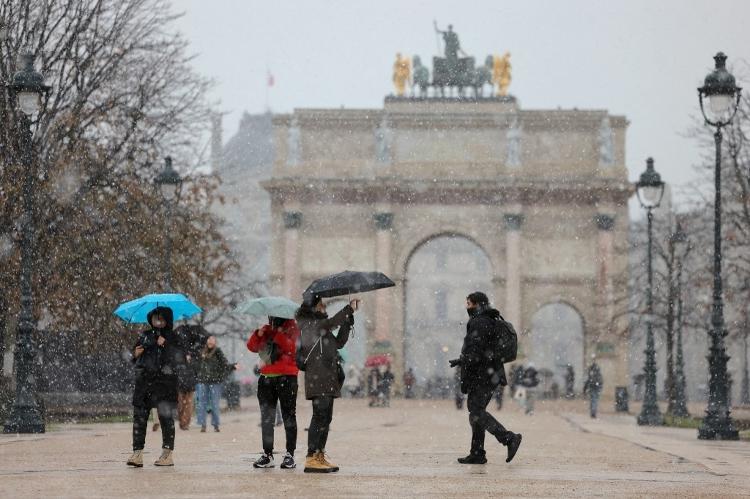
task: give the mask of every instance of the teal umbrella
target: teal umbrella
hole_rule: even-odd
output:
[[[257,316],[269,316],[289,319],[293,319],[299,306],[298,304],[284,297],[274,296],[262,297],[248,300],[242,303],[235,308],[234,312]]]
[[[197,314],[203,312],[200,308],[189,300],[185,295],[179,294],[149,294],[137,299],[126,302],[118,306],[114,313],[116,316],[129,323],[147,323],[147,314],[158,307],[167,307],[171,309],[173,313],[173,320],[176,321],[190,318]]]

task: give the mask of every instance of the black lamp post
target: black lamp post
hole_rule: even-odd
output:
[[[665,185],[660,176],[654,169],[654,162],[652,158],[647,158],[647,170],[642,173],[639,180],[636,184],[636,192],[641,206],[647,210],[648,232],[648,253],[647,258],[648,280],[647,291],[646,356],[644,368],[645,384],[645,391],[642,409],[637,419],[638,425],[645,425],[654,426],[663,424],[663,418],[657,403],[656,384],[656,369],[655,350],[653,330],[653,298],[652,241],[653,210],[659,206],[662,199]]]
[[[165,278],[166,291],[172,292],[171,259],[171,247],[172,243],[171,232],[171,224],[172,206],[182,183],[182,179],[177,171],[173,169],[171,156],[166,156],[164,168],[155,179],[155,184],[159,187],[166,204],[166,215],[167,231],[163,265]]]
[[[686,388],[686,383],[684,371],[683,340],[683,335],[682,320],[683,314],[682,283],[681,279],[682,275],[684,252],[676,259],[676,282],[674,284],[677,301],[677,319],[676,323],[677,329],[675,363],[672,392],[669,403],[670,405],[668,412],[674,416],[681,417],[688,417],[689,413],[687,409]],[[670,250],[673,256],[676,248],[688,242],[687,235],[684,231],[680,222],[677,222],[675,231],[670,237]],[[671,261],[675,261],[674,257]]]
[[[710,352],[708,357],[710,377],[709,382],[709,398],[705,416],[698,433],[698,439],[739,440],[739,434],[730,416],[729,403],[729,391],[727,364],[729,358],[726,353],[725,338],[728,333],[726,329],[723,310],[722,258],[721,235],[721,158],[722,128],[730,123],[737,111],[741,95],[741,88],[737,87],[735,79],[725,68],[726,55],[719,51],[714,58],[716,68],[704,79],[704,86],[698,89],[700,107],[706,123],[716,128],[714,136],[716,149],[715,170],[714,236],[713,281],[713,302],[711,319],[710,340]],[[704,106],[704,97],[708,99],[708,110]]]
[[[45,429],[44,421],[36,399],[36,388],[33,373],[33,361],[35,356],[34,335],[36,324],[33,313],[32,270],[34,254],[35,233],[33,209],[33,200],[35,171],[33,167],[32,116],[41,110],[42,96],[47,94],[51,88],[44,84],[43,76],[34,69],[34,55],[24,50],[19,59],[21,70],[15,73],[11,83],[7,86],[11,99],[20,109],[20,143],[25,174],[22,188],[23,198],[23,214],[21,220],[20,312],[18,322],[14,363],[16,382],[16,398],[10,414],[4,426],[4,433],[43,433]]]

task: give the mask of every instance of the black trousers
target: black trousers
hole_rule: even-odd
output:
[[[176,404],[171,402],[160,402],[156,404],[157,412],[162,434],[162,448],[174,450],[175,434],[174,413],[176,408]],[[148,419],[151,407],[147,406],[134,406],[133,411],[133,450],[142,450],[145,445],[145,441],[147,430]]]
[[[324,451],[327,441],[330,424],[332,420],[334,398],[329,396],[312,398],[313,410],[308,436],[308,455],[318,451]]]
[[[495,390],[495,386],[488,384],[474,386],[468,393],[467,404],[469,412],[469,420],[472,431],[471,450],[471,455],[485,455],[484,445],[485,437],[485,432],[490,432],[502,445],[507,445],[511,440],[513,433],[505,429],[486,409],[492,397]]]
[[[296,447],[297,433],[296,410],[296,403],[298,387],[297,376],[286,376],[268,377],[261,375],[258,381],[258,388],[257,395],[260,407],[263,450],[267,454],[272,454],[274,446],[274,426],[276,414],[277,402],[280,406],[286,435],[286,451],[293,455]]]

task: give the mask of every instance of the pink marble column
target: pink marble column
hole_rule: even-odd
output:
[[[513,323],[517,331],[521,331],[523,327],[521,320],[522,299],[521,278],[521,228],[524,219],[522,214],[504,214],[506,233],[506,302],[504,314],[507,319]]]
[[[301,291],[299,288],[300,270],[299,251],[299,232],[302,222],[302,213],[298,212],[283,212],[284,229],[284,295],[289,298],[296,301],[301,300]]]
[[[391,274],[392,229],[393,214],[386,212],[375,213],[373,218],[375,223],[376,231],[376,270],[385,273],[387,276]],[[392,305],[391,294],[387,291],[380,291],[375,293],[375,342],[391,341],[390,331],[392,314]]]

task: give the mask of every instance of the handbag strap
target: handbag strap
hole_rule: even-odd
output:
[[[314,349],[317,344],[321,341],[322,337],[323,336],[319,336],[318,340],[314,343],[310,349],[310,350],[305,358],[304,364],[305,363],[306,364]],[[321,354],[322,352],[322,343],[321,345]]]

